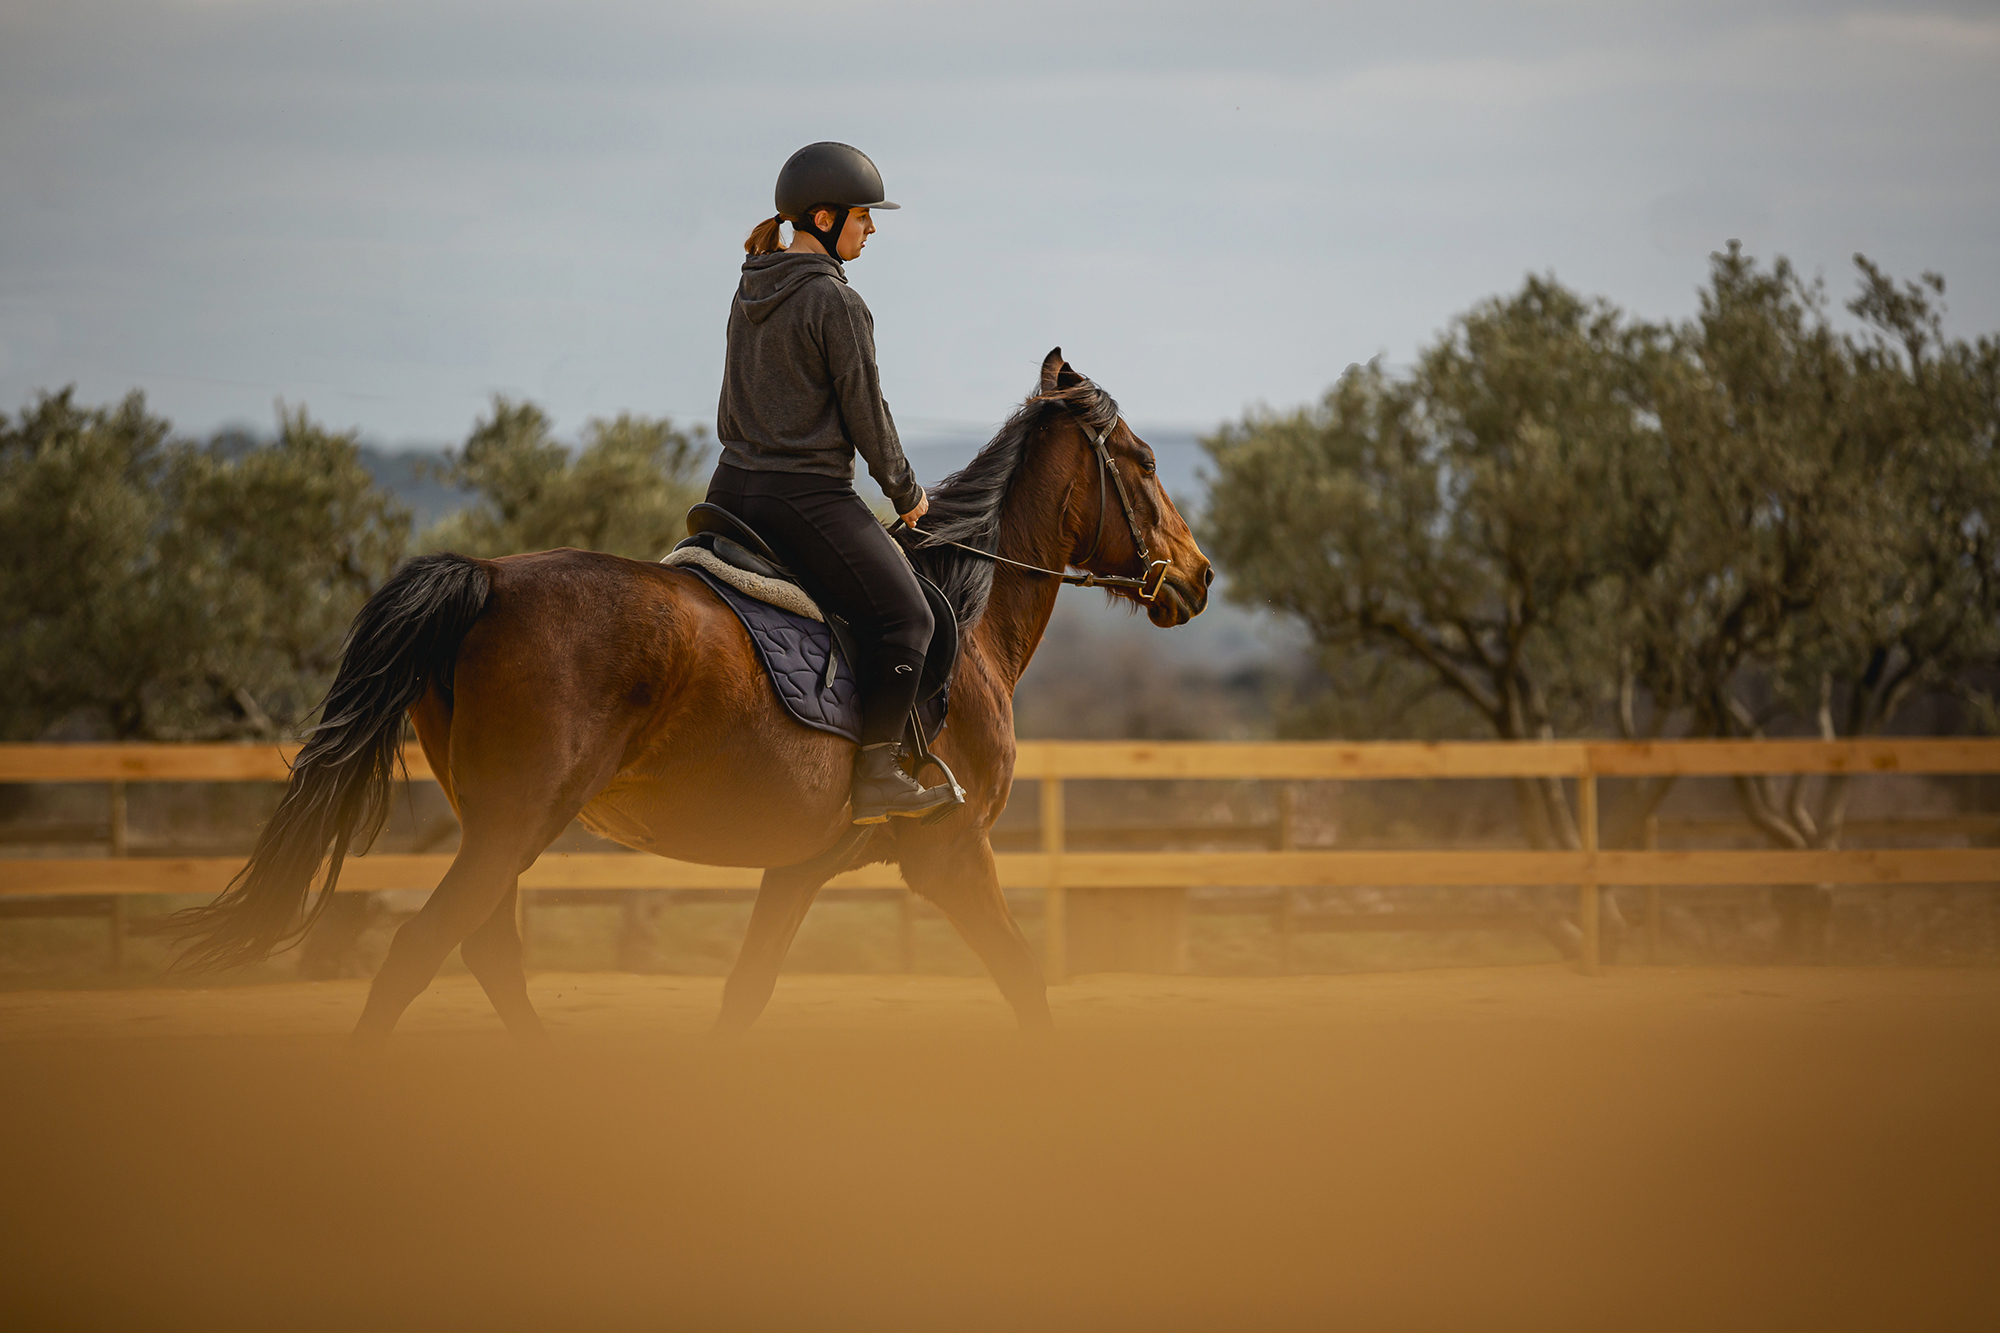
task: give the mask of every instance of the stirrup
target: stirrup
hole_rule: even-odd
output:
[[[924,818],[934,815],[941,808],[950,809],[957,794],[954,788],[924,787],[902,764],[903,746],[896,741],[864,747],[857,758],[855,783],[851,797],[851,824],[870,825],[885,823],[892,818]],[[886,764],[886,771],[871,779],[863,778],[863,768],[871,763]],[[860,798],[864,791],[882,803],[863,806]],[[871,756],[870,751],[887,751],[887,755]]]
[[[966,794],[947,764],[931,750],[919,707],[913,707],[909,715],[907,729],[914,758],[910,771],[912,778],[921,784],[921,774],[928,768],[936,768],[945,780],[941,785],[949,790],[951,799],[940,804],[922,816],[921,823],[926,826],[940,821],[965,804]]]
[[[922,814],[920,821],[925,826],[935,823],[948,816],[952,811],[965,804],[966,793],[944,761],[926,748],[913,766],[913,777],[919,775],[927,768],[935,767],[945,779],[941,786],[951,791],[951,799]]]

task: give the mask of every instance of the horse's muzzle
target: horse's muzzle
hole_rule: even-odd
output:
[[[1190,590],[1179,580],[1163,579],[1156,597],[1147,604],[1148,617],[1156,627],[1173,627],[1187,623],[1205,607],[1206,592]]]

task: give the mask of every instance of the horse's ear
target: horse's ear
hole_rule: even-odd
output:
[[[1046,394],[1074,387],[1085,382],[1084,378],[1070,367],[1063,357],[1061,347],[1056,347],[1045,357],[1041,371],[1041,393]]]
[[[1059,346],[1050,351],[1042,364],[1040,375],[1040,390],[1044,395],[1054,392],[1058,386],[1059,372],[1067,366]]]

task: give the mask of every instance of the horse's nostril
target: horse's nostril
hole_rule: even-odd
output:
[[[1202,584],[1205,589],[1211,586],[1214,580],[1214,573],[1212,565],[1205,567],[1202,573]]]

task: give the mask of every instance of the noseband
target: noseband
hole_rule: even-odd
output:
[[[1079,421],[1090,441],[1098,466],[1099,496],[1099,522],[1090,548],[1079,564],[1093,559],[1100,548],[1108,515],[1107,475],[1116,493],[1143,572],[1139,577],[1102,575],[1086,571],[1078,575],[1021,562],[948,539],[930,536],[913,525],[905,525],[928,543],[948,545],[995,562],[1057,578],[1068,586],[1133,588],[1142,602],[1151,604],[1161,593],[1171,561],[1151,559],[1149,546],[1141,534],[1125,482],[1112,463],[1106,442],[1117,423],[1116,418],[1109,426],[1094,434]]]

